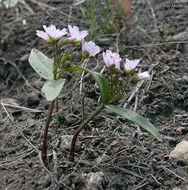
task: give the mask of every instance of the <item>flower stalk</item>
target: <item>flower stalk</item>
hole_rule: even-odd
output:
[[[53,100],[50,105],[50,106],[47,118],[45,127],[44,132],[43,138],[42,153],[42,157],[44,164],[46,164],[47,156],[47,142],[48,132],[49,126],[51,119],[52,114],[54,106],[54,104],[55,100]]]
[[[75,132],[72,140],[70,154],[70,160],[73,161],[74,161],[74,159],[75,147],[77,138],[82,129],[84,129],[90,121],[94,119],[98,114],[102,112],[102,110],[106,107],[104,106],[106,105],[102,104],[88,117],[89,118],[85,120],[81,125]]]

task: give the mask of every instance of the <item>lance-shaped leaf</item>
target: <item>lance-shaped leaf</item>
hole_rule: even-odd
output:
[[[78,70],[83,71],[90,73],[95,80],[99,88],[101,95],[101,99],[104,104],[107,104],[111,98],[110,95],[110,88],[108,82],[103,74],[89,70],[90,69],[86,69],[78,66],[72,66],[69,68],[61,71],[60,74],[61,75],[65,72],[74,71]]]
[[[15,7],[19,0],[7,0],[3,1],[3,3],[7,10],[9,8]]]
[[[107,81],[105,77],[105,76],[100,73],[91,71],[89,70],[85,70],[88,72],[92,75],[96,82],[99,88],[101,95],[101,99],[104,104],[108,103],[108,102],[110,99],[110,89]]]
[[[51,101],[58,97],[59,94],[65,82],[65,79],[61,78],[57,80],[50,80],[46,82],[45,83],[42,88],[42,92],[44,93],[47,100],[47,101]]]
[[[32,49],[32,50],[29,57],[29,62],[32,67],[39,75],[45,79],[49,80],[53,80],[54,79],[53,68],[53,60],[49,58],[41,52],[40,51],[36,49]]]
[[[85,2],[86,1],[88,0],[81,0],[79,1],[75,3],[74,2],[74,6],[77,6]]]
[[[128,109],[123,109],[123,108],[112,105],[106,105],[105,107],[111,111],[131,121],[136,123],[137,124],[141,127],[143,128],[152,135],[160,141],[161,141],[161,137],[159,133],[155,127],[154,127],[152,123],[147,120],[147,119],[140,115]]]

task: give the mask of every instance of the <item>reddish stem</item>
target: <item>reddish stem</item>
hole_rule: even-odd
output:
[[[43,139],[42,152],[42,158],[44,163],[46,164],[47,156],[47,144],[48,130],[51,119],[52,114],[54,106],[54,104],[55,100],[53,100],[50,105],[50,106],[47,119],[46,122],[45,128],[44,131]]]
[[[101,104],[89,117],[88,119],[84,121],[81,125],[76,131],[74,134],[71,145],[70,156],[70,160],[73,161],[74,161],[74,159],[75,147],[77,138],[82,129],[84,129],[89,122],[96,116],[105,108],[104,104]]]

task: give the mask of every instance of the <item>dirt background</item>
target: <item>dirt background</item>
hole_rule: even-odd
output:
[[[98,105],[98,91],[91,77],[87,75],[84,78],[82,95],[80,95],[80,87],[79,78],[83,74],[79,72],[71,73],[66,75],[67,82],[60,96],[60,119],[58,123],[53,119],[50,125],[48,151],[48,169],[43,166],[40,159],[40,153],[44,126],[49,106],[40,90],[45,81],[37,75],[28,63],[28,57],[32,48],[36,48],[51,57],[51,51],[48,45],[35,35],[35,30],[42,30],[42,25],[54,24],[62,29],[69,24],[76,25],[84,29],[88,29],[88,20],[82,8],[73,6],[73,0],[43,0],[39,1],[33,0],[26,0],[20,2],[15,9],[10,10],[5,17],[2,33],[2,48],[0,52],[0,97],[1,101],[0,112],[0,189],[14,190],[19,189],[52,189],[123,190],[163,190],[188,190],[188,167],[185,163],[169,159],[169,154],[176,144],[184,140],[188,140],[188,42],[188,3],[184,0],[175,1],[133,0],[130,31],[118,33],[109,41],[103,42],[95,42],[104,50],[109,49],[119,52],[122,58],[126,57],[130,59],[140,58],[143,60],[137,70],[151,70],[152,79],[142,85],[131,101],[129,101],[131,90],[135,90],[135,84],[128,89],[127,96],[119,104],[133,110],[146,117],[156,126],[163,138],[161,143],[150,136],[133,123],[128,122],[120,117],[109,112],[105,111],[93,121],[89,125],[79,136],[76,149],[76,162],[70,162],[68,158],[70,147],[71,136],[78,127],[82,116],[82,106],[84,101],[86,118]],[[96,71],[101,71],[104,65],[101,54],[89,61],[87,67]],[[101,1],[95,0],[97,23],[102,19],[99,12],[102,5]],[[128,44],[126,41],[127,34]]]

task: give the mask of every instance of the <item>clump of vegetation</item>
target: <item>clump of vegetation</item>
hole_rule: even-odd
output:
[[[85,30],[80,31],[80,29],[76,26],[68,26],[68,31],[66,28],[62,29],[59,29],[52,25],[48,27],[44,25],[43,27],[44,31],[37,30],[36,34],[52,47],[53,58],[49,58],[37,49],[32,49],[29,59],[29,61],[34,70],[42,77],[47,80],[42,87],[42,91],[45,95],[46,99],[50,102],[50,106],[45,128],[44,130],[44,134],[42,150],[42,157],[44,162],[46,163],[47,157],[47,142],[48,130],[54,107],[54,103],[58,108],[58,97],[66,81],[63,77],[65,73],[69,72],[78,71],[87,72],[92,76],[99,88],[101,99],[101,103],[97,109],[85,120],[81,124],[74,134],[72,141],[70,153],[70,159],[74,160],[75,145],[78,136],[82,129],[84,129],[87,125],[92,120],[105,109],[107,109],[131,121],[136,123],[159,140],[162,140],[157,130],[147,119],[128,109],[125,109],[114,105],[126,95],[125,92],[130,82],[136,83],[143,80],[147,80],[151,77],[148,72],[139,73],[135,73],[135,69],[140,62],[140,59],[132,60],[127,59],[123,60],[118,53],[113,52],[109,49],[102,53],[104,65],[107,70],[102,74],[82,67],[82,64],[85,60],[95,56],[101,51],[100,47],[96,45],[93,41],[86,41],[84,40],[89,33]],[[81,60],[77,62],[73,58],[73,51],[80,51],[80,44],[81,46]],[[126,77],[120,82],[120,77],[123,72]]]

